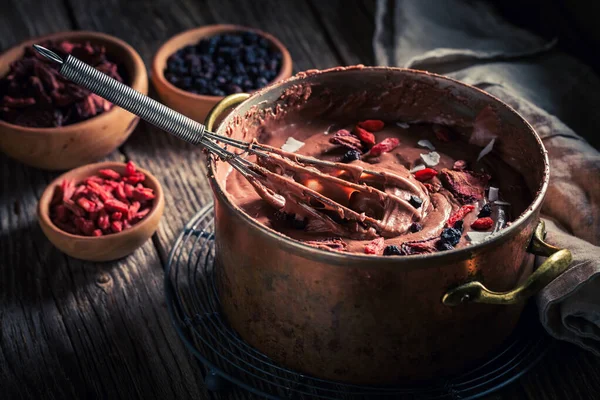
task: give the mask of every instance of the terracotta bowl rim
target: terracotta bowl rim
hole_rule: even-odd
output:
[[[53,194],[54,189],[64,180],[84,169],[88,169],[91,171],[97,171],[101,169],[118,167],[125,168],[126,163],[115,161],[107,161],[84,165],[68,171],[55,178],[44,190],[38,202],[37,213],[39,223],[45,225],[55,233],[64,237],[89,242],[101,242],[133,235],[149,223],[154,215],[159,212],[164,208],[164,192],[157,178],[145,169],[136,166],[137,171],[144,173],[146,177],[145,181],[151,181],[155,189],[156,198],[154,199],[152,207],[149,213],[139,222],[128,229],[117,233],[113,233],[97,237],[93,236],[84,236],[72,234],[64,231],[56,226],[51,220],[49,214],[49,207]]]
[[[532,223],[531,219],[535,212],[540,210],[549,186],[550,172],[548,153],[539,135],[530,123],[518,112],[505,102],[493,95],[481,89],[449,77],[420,70],[396,67],[370,66],[360,65],[332,68],[321,70],[311,70],[311,74],[299,73],[272,86],[263,88],[255,92],[247,99],[236,105],[218,126],[212,127],[215,133],[235,114],[235,110],[244,104],[257,98],[279,86],[328,73],[363,70],[386,72],[391,71],[419,76],[427,76],[446,81],[481,94],[514,114],[534,138],[543,155],[543,170],[542,179],[536,192],[531,202],[523,212],[508,225],[488,240],[466,246],[461,248],[427,254],[419,254],[407,256],[389,256],[344,252],[329,251],[310,246],[287,236],[260,223],[245,212],[229,198],[216,178],[214,157],[207,158],[207,167],[209,180],[213,194],[225,207],[244,222],[252,226],[259,234],[268,236],[276,244],[283,246],[299,256],[314,259],[334,265],[368,266],[372,263],[385,263],[402,264],[407,268],[409,263],[416,268],[429,267],[433,268],[439,265],[434,261],[443,260],[458,260],[469,259],[476,252],[508,240]]]
[[[159,63],[159,58],[167,52],[169,44],[184,36],[193,36],[195,41],[205,37],[209,37],[219,33],[230,32],[252,32],[257,34],[268,40],[276,46],[282,54],[282,62],[280,71],[272,80],[267,83],[266,87],[278,81],[289,78],[292,74],[292,61],[291,56],[288,50],[281,41],[271,34],[258,29],[234,24],[213,24],[187,30],[173,36],[163,43],[154,55],[152,62],[152,75],[151,79],[155,79],[165,85],[165,87],[181,96],[194,100],[217,102],[227,96],[222,96],[204,95],[192,93],[179,88],[168,81],[164,76],[164,67],[167,63]],[[166,55],[165,60],[173,53],[169,49],[169,54]],[[256,93],[261,88],[247,93]]]
[[[130,87],[136,90],[140,91],[146,80],[147,83],[148,78],[145,65],[139,53],[130,45],[126,42],[114,36],[105,33],[93,31],[63,31],[28,39],[8,49],[0,54],[0,61],[8,53],[20,48],[44,41],[64,38],[65,39],[83,39],[88,38],[113,44],[123,49],[127,55],[128,59],[133,65],[133,70],[128,72],[130,75]],[[121,108],[117,106],[113,106],[110,110],[92,118],[72,124],[58,127],[27,127],[0,120],[0,128],[8,128],[14,131],[18,131],[22,133],[37,134],[41,133],[46,134],[67,134],[87,127],[91,127],[92,123],[96,124],[104,122],[108,122],[108,118],[115,114]]]

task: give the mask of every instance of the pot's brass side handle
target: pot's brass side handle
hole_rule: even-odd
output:
[[[450,306],[455,306],[464,303],[470,303],[474,302],[478,303],[507,305],[519,303],[534,295],[567,269],[573,259],[570,251],[566,249],[559,249],[551,245],[544,242],[546,232],[544,222],[540,221],[535,231],[530,247],[529,251],[537,255],[549,256],[545,262],[537,268],[529,278],[515,289],[505,292],[495,292],[488,289],[480,282],[476,281],[469,282],[450,290],[443,296],[442,300],[443,304]]]
[[[209,112],[205,120],[205,124],[208,130],[211,131],[213,130],[215,123],[218,118],[225,110],[242,102],[251,96],[247,93],[236,93],[225,97],[214,106]]]

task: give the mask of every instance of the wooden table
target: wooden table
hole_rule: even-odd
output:
[[[218,394],[209,393],[203,386],[204,369],[184,347],[172,326],[166,309],[162,275],[168,251],[186,221],[212,199],[199,151],[141,122],[130,139],[106,159],[117,160],[131,159],[155,173],[166,189],[167,205],[159,231],[144,246],[125,259],[110,263],[92,263],[75,260],[59,252],[46,240],[36,222],[36,203],[43,189],[57,174],[28,168],[0,154],[0,399],[27,398],[143,398],[254,399],[238,388]],[[148,1],[140,0],[3,0],[0,21],[0,49],[5,49],[29,37],[64,30],[81,29],[102,31],[124,39],[139,51],[147,65],[160,43],[180,31],[206,24],[228,22],[257,27],[275,34],[288,46],[294,61],[295,71],[361,63],[372,64],[373,2],[364,0],[303,1],[165,0]],[[570,345],[560,344],[531,372],[488,399],[593,399],[600,393],[600,360]]]

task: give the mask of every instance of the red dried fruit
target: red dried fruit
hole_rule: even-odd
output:
[[[109,228],[110,223],[109,216],[105,213],[103,213],[101,212],[97,220],[97,224],[100,229],[105,230]]]
[[[384,126],[385,125],[383,121],[379,120],[366,120],[361,122],[360,123],[359,121],[358,126],[371,132],[376,132],[382,130]]]
[[[356,150],[362,153],[363,146],[359,138],[351,133],[345,129],[339,129],[329,140],[330,143],[340,145],[350,149]]]
[[[111,169],[103,169],[98,171],[98,174],[103,177],[109,179],[118,180],[122,177],[121,176],[118,172]]]
[[[475,205],[463,205],[458,211],[451,215],[451,216],[446,223],[447,228],[448,227],[453,227],[456,222],[463,219],[469,213],[475,209]]]
[[[116,211],[124,213],[128,212],[128,205],[116,199],[109,199],[105,201],[104,206],[105,204],[105,209],[109,212],[114,212]]]
[[[94,230],[96,229],[93,221],[88,220],[82,217],[79,217],[74,220],[75,225],[80,232],[87,236],[91,236]]]
[[[146,200],[150,200],[155,198],[155,194],[154,194],[152,189],[150,188],[135,188],[133,194],[133,198],[136,200],[142,201]]]
[[[93,231],[92,236],[94,236],[98,237],[103,235],[103,233],[101,229],[97,229]]]
[[[79,197],[76,202],[81,208],[89,213],[96,211],[96,207],[95,203],[84,197]]]
[[[101,186],[97,183],[93,181],[89,181],[87,184],[88,189],[93,193],[99,196],[102,201],[104,202],[115,197],[112,194],[105,190],[105,188]]]
[[[122,222],[120,221],[112,221],[110,225],[111,230],[115,233],[121,232],[123,228]]]
[[[408,255],[429,253],[433,253],[437,251],[437,243],[440,239],[438,237],[423,240],[408,242],[403,243],[400,247],[401,253],[404,255]]]
[[[62,222],[66,222],[67,220],[67,209],[64,205],[60,204],[62,205],[57,205],[54,209],[54,215],[57,220]]]
[[[61,183],[61,185],[62,197],[63,201],[71,199],[75,191],[75,187],[73,182],[65,180]]]
[[[453,139],[453,135],[454,136],[449,128],[438,124],[433,124],[432,128],[434,132],[437,139],[442,142],[449,142]]]
[[[136,169],[135,165],[132,161],[128,161],[125,167],[125,171],[124,174],[125,176],[129,176],[133,175],[136,171]]]
[[[490,217],[484,217],[476,219],[471,225],[471,229],[472,228],[476,230],[487,230],[491,228],[493,226],[494,222]]]
[[[430,168],[426,168],[415,172],[414,175],[416,179],[422,182],[429,180],[438,175],[438,172],[434,169]]]
[[[129,184],[125,184],[124,187],[124,191],[127,198],[131,198],[133,195],[134,189],[133,185]]]
[[[125,183],[120,181],[118,186],[116,186],[114,193],[117,198],[122,201],[125,202],[127,201],[127,198],[124,187]]]
[[[132,184],[136,184],[144,181],[145,179],[145,175],[140,172],[136,172],[128,176],[123,177],[123,181]]]
[[[85,210],[84,210],[77,205],[73,200],[69,199],[63,201],[64,206],[76,216],[81,217],[85,215]]]
[[[136,222],[142,219],[150,212],[150,208],[146,208],[136,213],[135,216],[131,219],[134,220]]]
[[[111,214],[110,219],[113,221],[118,220],[122,220],[123,216],[123,213],[121,212],[115,212]]]
[[[384,240],[383,236],[375,239],[365,246],[364,251],[367,254],[382,254],[383,251],[385,247]]]
[[[373,146],[370,150],[365,156],[369,156],[376,157],[380,156],[382,153],[389,152],[399,146],[400,142],[398,138],[387,138]]]
[[[2,105],[11,108],[24,108],[36,104],[36,100],[32,97],[22,98],[16,98],[5,95],[3,98]]]
[[[128,218],[129,220],[133,219],[136,214],[140,208],[141,207],[141,203],[138,201],[134,201],[129,207],[127,220]]]
[[[89,177],[84,180],[84,183],[87,184],[90,182],[94,182],[98,184],[104,184],[104,179],[98,176],[94,176],[96,175]]]
[[[354,126],[354,132],[356,135],[361,141],[362,142],[368,146],[371,146],[375,144],[375,136],[370,132],[358,126]]]

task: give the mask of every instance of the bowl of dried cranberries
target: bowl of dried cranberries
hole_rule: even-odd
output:
[[[138,167],[131,161],[127,163],[113,162],[96,163],[74,169],[60,176],[45,189],[38,204],[38,220],[44,234],[58,249],[75,258],[91,261],[107,261],[121,258],[131,253],[149,239],[156,230],[164,209],[164,196],[163,191],[157,179],[147,171]]]
[[[158,50],[153,59],[151,79],[163,103],[197,121],[203,121],[212,107],[226,95],[243,92],[250,93],[277,81],[290,77],[292,72],[292,60],[288,51],[282,43],[272,35],[259,30],[235,25],[216,24],[186,31],[171,38]]]
[[[40,168],[54,170],[65,170],[97,161],[111,152],[125,141],[137,125],[139,118],[62,77],[58,71],[59,66],[43,58],[31,47],[34,43],[42,45],[64,56],[71,54],[101,71],[145,94],[148,90],[148,80],[145,66],[139,54],[129,45],[116,37],[96,32],[77,31],[53,34],[26,41],[0,54],[0,151],[25,164]]]

